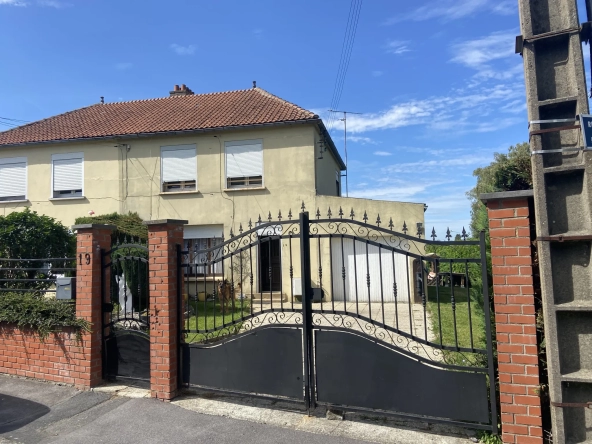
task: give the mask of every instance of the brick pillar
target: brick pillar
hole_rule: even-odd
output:
[[[84,224],[71,227],[77,232],[77,245],[76,258],[77,262],[76,281],[76,316],[92,322],[92,332],[83,334],[84,358],[80,361],[79,378],[74,384],[80,388],[86,388],[93,387],[102,383],[102,306],[104,298],[102,283],[101,250],[109,250],[111,246],[111,233],[116,227],[111,225],[89,224]]]
[[[532,265],[531,232],[531,217],[528,203],[530,192],[510,192],[508,193],[492,193],[486,200],[489,217],[494,293],[494,303],[497,339],[502,429],[502,438],[504,443],[543,443],[541,407],[539,392],[539,367]]]
[[[183,243],[183,226],[188,221],[167,219],[145,222],[149,231],[148,247],[149,251],[149,293],[150,315],[150,354],[151,396],[163,400],[171,400],[176,396],[179,382],[178,376],[179,330],[178,320],[178,277],[177,246]]]

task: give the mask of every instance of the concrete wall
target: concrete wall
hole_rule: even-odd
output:
[[[341,173],[339,164],[332,153],[325,144],[326,151],[323,151],[321,159],[321,138],[316,129],[314,134],[315,140],[315,166],[316,188],[317,194],[332,196],[337,196],[336,179],[336,172],[339,176],[340,184],[341,182]]]

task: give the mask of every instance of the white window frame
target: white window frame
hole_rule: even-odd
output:
[[[77,199],[84,198],[85,195],[84,190],[85,177],[84,170],[84,152],[73,152],[75,153],[52,154],[51,159],[51,172],[50,195],[50,200],[73,199],[71,198]],[[75,193],[65,194],[56,197],[54,187],[54,161],[59,160],[68,160],[70,159],[80,159],[81,167],[81,189],[80,193]]]
[[[25,164],[25,192],[24,197],[21,198],[22,195],[14,196],[10,196],[3,198],[0,197],[0,203],[13,202],[28,201],[28,161],[27,157],[14,157],[12,158],[0,158],[0,165],[18,164],[23,163]]]
[[[229,190],[261,188],[265,187],[264,160],[264,154],[263,139],[248,139],[246,140],[238,140],[225,142],[224,160],[225,164],[225,188]],[[236,185],[230,186],[229,183],[228,168],[228,148],[235,146],[244,146],[247,145],[261,145],[261,178],[260,183],[249,184],[248,182],[249,178],[256,178],[260,176],[245,176],[246,183],[243,185]],[[258,182],[258,178],[254,180]]]
[[[173,145],[161,146],[160,161],[160,172],[161,192],[164,193],[187,192],[195,192],[198,190],[197,186],[198,182],[197,165],[197,144],[182,144],[180,145]],[[190,150],[188,149],[194,149],[195,153],[195,164],[194,179],[188,180],[182,180],[165,182],[163,179],[164,177],[164,171],[163,152]],[[165,184],[174,184],[180,188],[171,189],[167,189]]]
[[[188,251],[188,256],[184,255],[182,260],[184,264],[190,264],[184,274],[196,277],[207,275],[208,276],[219,276],[223,274],[222,266],[222,262],[207,265],[199,265],[202,257],[196,255],[197,251],[215,247],[223,243],[223,225],[213,224],[215,225],[189,225],[185,227],[184,236],[183,249]],[[221,256],[222,252],[221,248],[217,250],[210,251],[208,260],[213,260]]]

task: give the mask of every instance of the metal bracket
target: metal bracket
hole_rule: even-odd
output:
[[[587,408],[592,409],[592,402],[572,403],[567,403],[551,402],[552,407],[567,408]]]
[[[519,54],[521,55],[523,54],[524,40],[522,35],[518,35],[517,37],[516,35],[515,46],[515,54]]]
[[[579,120],[579,115],[576,115],[575,118],[571,119],[556,119],[538,120],[528,121],[529,127],[533,124],[537,124],[558,123],[565,123],[574,122]]]
[[[592,240],[592,235],[557,235],[553,236],[540,236],[536,238],[536,241],[556,242],[573,241]]]
[[[531,151],[531,156],[535,154],[540,154],[559,153],[570,152],[583,151],[581,152],[588,151],[592,151],[591,149],[588,149],[583,147],[580,147],[576,148],[565,148],[561,149],[541,150]]]
[[[581,127],[579,124],[577,125],[568,125],[559,127],[537,130],[529,132],[529,138],[534,135],[538,135],[547,133],[564,131],[565,130],[569,130],[580,129]]]

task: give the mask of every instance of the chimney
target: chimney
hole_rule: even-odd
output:
[[[173,91],[170,91],[170,95],[171,97],[176,96],[181,96],[194,95],[193,91],[184,84],[182,84],[179,88],[179,85],[174,85],[174,87]]]

